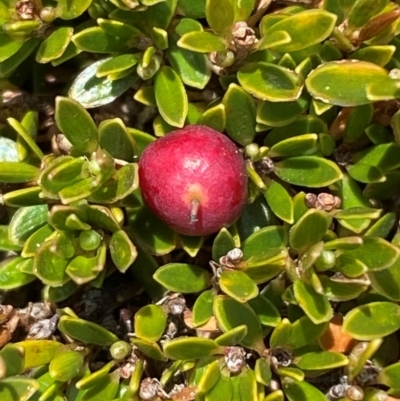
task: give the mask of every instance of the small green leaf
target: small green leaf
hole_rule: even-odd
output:
[[[208,322],[211,317],[213,313],[213,303],[215,295],[213,290],[205,290],[199,295],[194,304],[192,309],[193,315],[192,314],[193,325],[196,327],[200,326]]]
[[[371,271],[384,269],[389,267],[395,263],[398,259],[400,252],[399,248],[391,244],[382,238],[376,237],[363,237],[363,244],[355,249],[344,251],[346,255],[359,260]]]
[[[1,380],[0,385],[0,392],[2,396],[2,401],[13,401],[17,399],[19,401],[28,401],[39,388],[39,383],[34,379],[27,378],[21,377],[9,377]]]
[[[158,341],[161,337],[166,327],[167,321],[167,317],[161,306],[155,305],[146,305],[137,311],[135,315],[135,324],[134,328],[136,336],[142,339],[150,341]]]
[[[62,343],[56,341],[50,340],[43,340],[37,339],[35,340],[26,340],[19,342],[15,343],[15,347],[16,346],[23,349],[24,359],[24,370],[31,369],[40,366],[48,364],[52,360],[63,345]]]
[[[166,361],[166,359],[157,343],[137,338],[134,338],[131,340],[134,345],[146,356],[157,361]]]
[[[84,356],[80,352],[74,351],[66,351],[55,356],[55,358],[50,362],[49,369],[49,373],[51,377],[55,380],[59,381],[64,382],[71,380],[78,375],[82,366],[84,362]]]
[[[327,103],[346,107],[355,106],[371,103],[367,96],[367,85],[373,83],[384,87],[390,79],[386,70],[378,65],[363,61],[343,60],[324,63],[312,72],[307,78],[305,83],[308,91],[315,99],[321,100]]]
[[[62,316],[59,322],[58,327],[61,332],[73,338],[86,344],[93,344],[103,346],[108,346],[119,340],[117,336],[106,329],[92,322],[81,319],[68,316]]]
[[[326,233],[331,223],[332,219],[326,212],[315,209],[311,209],[303,215],[291,229],[289,233],[289,242],[292,247],[299,250],[305,249],[321,240]]]
[[[300,135],[290,138],[284,140],[272,146],[268,154],[269,157],[283,157],[306,156],[315,153],[319,150],[318,145],[318,134],[303,134],[305,135]]]
[[[0,62],[2,62],[6,60],[15,54],[21,48],[23,44],[23,40],[19,38],[14,38],[10,37],[7,33],[1,31],[0,36],[0,50],[1,48]]]
[[[232,383],[230,378],[221,374],[218,381],[205,396],[205,401],[218,401],[222,400],[228,401],[232,401],[232,397],[233,393]]]
[[[6,183],[23,183],[36,180],[38,179],[40,172],[38,168],[32,165],[24,163],[8,161],[0,161],[0,181]]]
[[[175,42],[171,41],[170,42],[168,54],[168,59],[172,67],[179,75],[183,83],[194,88],[203,89],[208,83],[211,77],[211,72],[206,55],[191,51],[180,47]]]
[[[397,362],[385,367],[380,371],[378,376],[376,380],[380,384],[382,384],[392,388],[396,389],[399,387],[400,373],[400,362]]]
[[[290,39],[289,43],[284,43],[271,46],[272,49],[279,52],[291,52],[300,50],[323,41],[330,35],[334,28],[337,19],[336,15],[321,9],[316,9],[312,10],[306,10],[285,18],[268,28],[264,33],[265,37],[281,31],[285,32],[289,35]]]
[[[196,52],[203,53],[209,53],[213,51],[222,51],[226,49],[226,45],[222,37],[213,34],[209,32],[197,31],[193,31],[183,35],[177,43],[179,47]]]
[[[266,360],[262,358],[258,358],[256,362],[254,370],[255,377],[257,382],[264,385],[265,386],[269,386],[272,378],[272,374],[270,366]]]
[[[136,248],[129,238],[125,231],[119,230],[114,233],[111,237],[109,247],[112,259],[117,268],[122,272],[125,272],[132,264],[135,260],[137,256],[137,252]]]
[[[66,273],[66,269],[69,261],[59,254],[54,251],[54,246],[52,241],[47,241],[40,246],[37,251],[36,255],[34,259],[34,271],[38,278],[44,283],[48,285],[57,286],[64,284],[69,278]]]
[[[75,34],[72,38],[72,40],[76,47],[81,50],[92,53],[107,53],[122,52],[126,51],[129,47],[129,43],[128,39],[110,34],[100,27],[94,26],[83,30]]]
[[[161,115],[168,124],[178,127],[183,127],[188,110],[188,101],[186,92],[181,80],[175,71],[171,67],[163,66],[156,75],[154,88],[156,101]]]
[[[262,325],[276,327],[280,323],[281,319],[280,313],[273,303],[265,296],[260,293],[258,296],[250,300],[248,303],[254,311],[258,317]]]
[[[343,323],[343,331],[358,340],[364,341],[368,341],[386,336],[396,331],[400,328],[400,313],[399,306],[394,303],[388,302],[372,302],[370,303],[356,307],[346,314]]]
[[[247,334],[247,325],[240,325],[236,327],[229,330],[217,337],[215,341],[219,344],[217,345],[226,346],[232,346],[236,345],[244,339]]]
[[[343,175],[339,167],[331,161],[318,156],[301,156],[287,159],[274,164],[274,171],[277,176],[288,183],[308,187],[315,187],[317,188],[329,185],[341,179]]]
[[[294,284],[294,291],[295,297],[299,305],[310,319],[316,324],[318,324],[329,321],[333,315],[333,311],[327,299],[324,295],[319,294],[315,291],[311,285],[301,280],[296,280]]]
[[[233,329],[241,325],[247,325],[247,334],[240,342],[243,346],[260,351],[264,348],[262,340],[263,339],[263,335],[259,319],[249,305],[237,301],[229,297],[221,295],[218,295],[214,301],[214,314],[218,322],[219,327],[225,332]]]
[[[225,108],[226,124],[226,130],[231,139],[243,146],[245,146],[253,142],[255,134],[255,117],[256,113],[254,100],[248,93],[239,86],[233,83],[229,85],[223,99],[223,104]]]
[[[322,392],[312,385],[306,381],[288,381],[283,384],[283,390],[285,394],[289,401],[307,400],[320,401],[326,401],[326,397]]]
[[[230,296],[234,299],[242,303],[246,302],[258,295],[258,288],[254,282],[244,273],[240,271],[234,271],[226,270],[221,273],[219,281],[220,289],[226,294]]]
[[[283,67],[271,63],[261,62],[256,63],[250,63],[242,67],[238,72],[237,77],[242,87],[248,92],[260,100],[265,100],[279,102],[294,101],[300,96],[303,83],[301,78],[293,72]]]
[[[224,34],[229,32],[233,24],[234,20],[234,10],[233,5],[231,0],[207,0],[206,3],[205,14],[206,12],[206,18],[209,25],[215,32],[220,34]]]
[[[13,289],[18,288],[35,280],[36,278],[34,275],[25,273],[20,271],[19,267],[27,260],[21,257],[11,257],[7,258],[0,263],[0,290],[9,290]]]
[[[149,252],[156,255],[163,255],[169,253],[175,248],[177,240],[177,234],[151,212],[147,207],[144,206],[139,209],[128,213],[128,217],[130,224],[133,228],[132,233],[136,243]]]
[[[96,77],[97,69],[104,63],[111,59],[106,59],[95,62],[84,69],[75,79],[68,92],[69,97],[77,101],[84,107],[89,108],[98,107],[112,102],[130,88],[136,81],[138,77],[134,72],[122,78],[115,80],[111,80],[105,77],[99,78]]]
[[[292,199],[286,189],[277,181],[273,181],[266,191],[265,196],[269,206],[276,216],[282,220],[290,224],[294,223],[294,210],[293,203]]]
[[[8,232],[9,238],[14,244],[22,246],[27,239],[38,229],[46,224],[49,216],[48,209],[48,205],[38,205],[34,206],[23,207],[18,209],[13,216],[9,225]]]
[[[183,263],[169,263],[159,268],[154,275],[154,279],[165,287],[174,292],[189,293],[196,293],[208,288],[211,284],[211,274],[207,271],[199,266]]]
[[[332,369],[340,367],[345,366],[349,363],[348,358],[344,355],[340,353],[336,352],[322,351],[316,351],[314,352],[309,352],[302,355],[295,359],[294,363],[301,369],[310,370],[317,370]]]
[[[41,44],[36,55],[36,61],[39,63],[47,63],[51,61],[60,57],[66,49],[71,40],[73,33],[73,28],[69,27],[59,27],[52,32]]]
[[[182,360],[190,360],[202,358],[212,355],[218,352],[220,347],[218,345],[214,340],[204,338],[196,337],[180,337],[164,343],[163,349],[164,355],[168,358]]]
[[[92,0],[59,0],[58,3],[57,10],[60,14],[60,18],[66,20],[74,19],[83,14],[90,5]]]
[[[98,134],[97,129],[89,113],[75,100],[63,97],[56,97],[56,108],[55,119],[58,127],[61,131],[78,151],[90,153],[95,151],[98,145]]]

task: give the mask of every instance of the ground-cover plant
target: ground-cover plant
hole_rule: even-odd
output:
[[[142,400],[215,401],[312,401],[337,400],[393,401],[400,398],[399,330],[400,326],[400,233],[399,229],[400,141],[400,40],[400,7],[397,1],[371,0],[270,1],[265,0],[0,0],[0,254],[0,401],[138,401]],[[151,212],[142,199],[137,165],[147,145],[188,124],[209,127],[226,135],[238,148],[248,174],[247,204],[236,222],[204,236],[187,236],[175,231]]]

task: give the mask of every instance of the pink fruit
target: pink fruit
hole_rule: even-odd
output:
[[[231,225],[241,214],[247,198],[247,176],[245,164],[242,156],[233,142],[224,135],[206,126],[193,125],[172,132],[150,144],[143,153],[139,162],[139,177],[143,198],[153,212],[175,230],[181,234],[192,235],[207,235],[217,231],[222,227]]]

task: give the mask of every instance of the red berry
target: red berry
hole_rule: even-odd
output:
[[[139,177],[143,198],[153,212],[175,230],[181,234],[192,235],[207,235],[217,231],[223,227],[231,225],[241,214],[247,199],[247,176],[245,164],[242,156],[233,142],[226,136],[208,127],[192,125],[172,132],[152,143],[145,149],[139,162]]]

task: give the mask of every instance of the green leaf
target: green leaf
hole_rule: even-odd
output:
[[[0,161],[0,181],[6,183],[23,183],[36,180],[38,178],[40,171],[38,168],[32,165],[24,163],[8,161]]]
[[[168,289],[175,292],[188,293],[196,293],[208,288],[211,284],[211,274],[203,268],[195,265],[183,263],[169,263],[159,268],[154,275],[154,279]]]
[[[258,401],[258,389],[257,384],[254,373],[252,369],[244,369],[239,375],[240,379],[239,384],[239,393],[242,400],[247,399],[245,400],[252,401]]]
[[[400,362],[397,362],[385,367],[380,371],[378,376],[376,380],[380,384],[382,384],[392,388],[396,389],[399,387],[400,373]]]
[[[310,155],[318,151],[318,134],[305,134],[286,139],[272,146],[268,154],[269,157],[282,157],[305,156]]]
[[[17,68],[20,65],[27,59],[36,48],[40,41],[40,38],[30,38],[24,42],[20,49],[11,56],[2,62],[0,62],[0,78],[4,78],[10,76]]]
[[[13,216],[9,225],[8,234],[11,241],[15,244],[22,246],[27,239],[38,229],[47,223],[48,217],[48,205],[37,205],[33,206],[19,208]]]
[[[283,384],[283,390],[285,394],[289,401],[307,400],[320,401],[326,401],[326,397],[322,392],[312,385],[306,381],[288,381]]]
[[[52,241],[47,241],[40,246],[37,251],[36,255],[34,259],[34,271],[37,277],[44,283],[48,285],[57,286],[64,284],[68,279],[68,277],[66,273],[66,269],[69,261],[59,254],[54,251],[54,246]]]
[[[225,109],[224,105],[221,103],[217,105],[212,107],[211,107],[205,111],[200,117],[197,122],[200,125],[205,125],[217,131],[221,132],[225,130],[226,122],[226,118]]]
[[[212,355],[219,352],[219,347],[217,343],[213,340],[205,338],[197,337],[180,337],[164,343],[163,349],[164,355],[168,358],[182,360],[190,360],[202,358]]]
[[[339,167],[331,161],[317,156],[301,156],[287,159],[274,164],[274,171],[277,176],[288,183],[308,187],[315,187],[317,188],[329,185],[341,179],[343,175]]]
[[[362,27],[364,25],[372,18],[378,14],[383,11],[389,2],[388,0],[377,0],[373,1],[369,0],[357,0],[352,6],[349,12],[348,17],[348,28],[351,30]]]
[[[32,369],[33,368],[48,364],[52,360],[63,345],[62,343],[52,340],[43,340],[37,339],[35,340],[26,340],[19,342],[15,343],[15,347],[16,346],[23,349],[24,359],[24,370]]]
[[[36,57],[36,61],[39,63],[47,63],[53,60],[59,58],[63,54],[71,40],[73,33],[73,28],[69,27],[59,27],[52,32],[41,44],[37,52]]]
[[[303,116],[299,116],[296,120],[285,126],[276,128],[269,132],[265,139],[264,144],[270,148],[282,141],[293,138],[294,137],[311,133],[328,133],[328,129],[325,121],[319,117],[311,115],[307,115]]]
[[[389,143],[381,144],[371,147],[369,147],[355,154],[354,157],[355,165],[362,164],[367,164],[379,168],[382,172],[386,173],[393,170],[398,168],[400,165],[400,155],[399,157],[400,145],[394,142]]]
[[[8,122],[14,129],[18,134],[20,139],[23,139],[26,144],[27,148],[28,146],[32,152],[35,153],[38,158],[41,159],[45,156],[32,137],[27,131],[24,126],[15,119],[11,117],[7,119]]]
[[[265,196],[269,206],[276,216],[282,220],[290,224],[294,223],[294,210],[293,203],[292,199],[286,189],[277,181],[273,181],[266,191]]]
[[[0,392],[2,395],[2,401],[13,401],[17,399],[19,401],[28,401],[39,388],[39,383],[34,379],[27,378],[21,377],[9,377],[1,380],[0,385]]]
[[[74,19],[83,14],[90,5],[92,0],[59,0],[58,2],[57,11],[61,13],[60,18],[66,20]]]
[[[106,32],[105,30],[98,26],[85,29],[77,33],[72,37],[72,41],[78,49],[88,52],[93,53],[106,53],[123,52],[129,49],[128,39],[119,37]]]
[[[256,122],[255,119],[256,113],[254,100],[248,93],[239,86],[233,83],[229,85],[223,99],[223,104],[225,108],[226,124],[226,130],[231,139],[243,146],[245,146],[253,142],[255,135],[255,126]]]
[[[140,245],[145,250],[153,254],[162,255],[169,253],[175,248],[177,240],[177,234],[151,212],[147,207],[144,206],[139,209],[128,213],[129,222],[132,228],[132,234],[136,244]]]
[[[207,22],[212,29],[217,33],[221,34],[225,34],[230,31],[234,21],[234,8],[231,0],[207,0],[205,10]]]
[[[343,323],[343,331],[358,340],[364,341],[368,341],[386,336],[396,331],[400,328],[400,313],[399,306],[394,303],[388,302],[372,302],[370,303],[356,307],[346,314]]]
[[[323,64],[313,71],[307,78],[305,83],[308,91],[315,99],[321,100],[326,103],[347,107],[352,106],[356,106],[371,103],[367,95],[367,85],[374,84],[381,86],[385,86],[390,79],[386,70],[375,64],[363,61],[343,60],[336,62],[336,61]]]
[[[301,369],[310,370],[317,370],[332,369],[344,366],[346,366],[349,362],[348,358],[344,355],[340,353],[336,352],[322,351],[315,351],[313,352],[309,352],[302,355],[295,359],[294,363]]]
[[[109,346],[115,342],[119,340],[117,336],[108,330],[99,325],[92,322],[81,319],[68,316],[62,316],[59,321],[58,328],[61,332],[73,338],[86,344],[91,344],[103,346]]]
[[[54,231],[48,224],[46,224],[34,232],[26,241],[22,250],[21,255],[25,258],[31,257],[35,256],[36,250]]]
[[[336,302],[343,302],[351,300],[356,299],[367,289],[367,286],[353,283],[337,282],[322,274],[319,278],[321,283],[323,287],[323,291],[329,301]]]
[[[295,321],[292,325],[289,335],[288,342],[293,348],[300,348],[310,344],[319,338],[326,330],[328,326],[328,323],[315,324],[308,316],[303,316]]]
[[[243,255],[243,259],[246,263],[246,265],[251,265],[275,256],[285,249],[287,245],[287,231],[281,226],[268,226],[270,227],[265,227],[255,232],[247,238],[242,247]]]
[[[27,260],[23,258],[18,256],[19,257],[13,257],[7,258],[0,263],[0,290],[9,290],[21,287],[35,280],[36,278],[34,275],[21,272],[18,268]]]
[[[20,374],[23,372],[24,364],[24,355],[23,348],[19,347],[14,344],[9,343],[4,346],[0,352],[0,357],[2,358],[3,368],[4,369],[3,374],[3,378],[6,377],[15,376]]]
[[[222,51],[226,49],[226,45],[222,37],[213,34],[209,32],[197,31],[193,31],[183,35],[177,43],[179,47],[196,52],[203,53],[209,53],[215,51]]]
[[[180,47],[173,41],[171,39],[169,46],[168,59],[172,67],[179,75],[183,83],[194,88],[203,89],[208,83],[211,77],[211,72],[206,55],[197,53]]]
[[[219,327],[225,332],[233,329],[238,326],[245,325],[247,326],[247,334],[240,342],[243,346],[260,351],[264,348],[263,339],[263,335],[260,322],[258,318],[250,306],[244,303],[241,303],[229,297],[221,295],[215,296],[214,305],[214,315],[218,322]]]
[[[212,259],[217,262],[218,262],[220,258],[224,256],[231,250],[235,248],[235,242],[231,234],[226,228],[222,228],[217,235],[214,240],[212,248]]]
[[[132,264],[135,260],[137,256],[137,252],[136,248],[129,238],[125,231],[119,230],[114,233],[111,237],[109,247],[112,259],[117,268],[122,272],[125,272]]]
[[[211,317],[213,313],[213,303],[215,295],[213,290],[204,290],[198,297],[195,302],[193,306],[192,312],[193,312],[192,318],[194,327],[200,326],[208,322]]]
[[[257,63],[250,63],[243,66],[237,73],[237,77],[242,87],[248,92],[258,99],[279,102],[294,101],[300,96],[303,83],[301,78],[293,72],[283,67],[273,64],[265,62],[259,62]]]
[[[161,115],[168,124],[177,127],[183,127],[188,110],[188,101],[186,92],[181,80],[175,71],[171,67],[163,66],[156,75],[154,87],[156,101]]]
[[[100,146],[108,152],[115,158],[130,162],[133,161],[135,154],[135,143],[132,136],[128,132],[124,123],[120,118],[103,120],[99,125],[98,131]]]
[[[316,243],[322,239],[326,233],[331,223],[332,219],[326,212],[315,209],[311,209],[303,215],[291,229],[289,233],[289,242],[292,247],[298,250],[303,250]]]
[[[137,64],[139,60],[136,55],[130,54],[123,54],[116,56],[107,60],[98,66],[96,73],[96,77],[101,78],[113,74],[128,70],[129,69]]]
[[[111,59],[106,59],[95,62],[84,69],[75,79],[70,88],[68,93],[69,97],[77,101],[86,108],[98,107],[112,102],[130,88],[137,81],[137,75],[133,73],[116,80],[111,80],[105,77],[99,78],[96,77],[97,69],[104,63]]]
[[[150,341],[158,341],[161,337],[166,327],[167,323],[167,317],[162,307],[157,305],[146,305],[138,310],[135,315],[135,323],[134,328],[136,336],[142,339]]]
[[[384,182],[386,179],[384,173],[378,168],[374,166],[363,163],[358,163],[347,167],[348,174],[355,180],[364,183],[369,184],[367,183]]]
[[[218,381],[205,396],[205,401],[218,401],[222,400],[228,401],[232,401],[232,397],[233,393],[232,383],[230,378],[221,374]]]
[[[166,359],[157,343],[137,338],[133,338],[131,341],[144,355],[152,359],[159,361],[166,361]]]
[[[80,352],[74,351],[66,351],[56,355],[54,359],[50,362],[49,367],[49,373],[51,377],[55,380],[59,381],[64,382],[71,380],[79,374],[80,370],[83,365],[84,361],[84,356]]]
[[[329,321],[333,315],[333,311],[327,299],[324,295],[319,294],[315,291],[311,285],[301,280],[296,280],[294,284],[294,291],[295,297],[299,305],[310,319],[316,324],[318,324]]]
[[[217,337],[215,341],[220,345],[223,346],[232,346],[236,345],[244,339],[247,334],[247,325],[240,325],[236,327],[229,330]]]
[[[1,32],[0,35],[0,62],[2,62],[6,60],[15,54],[21,48],[23,44],[23,40],[19,38],[14,38],[10,37],[7,33]]]
[[[98,134],[97,129],[89,113],[75,100],[63,97],[56,97],[56,106],[55,119],[58,127],[77,150],[89,153],[93,152],[97,149],[98,143]]]
[[[226,294],[230,296],[234,299],[242,303],[246,302],[258,295],[258,288],[254,282],[244,272],[238,271],[234,271],[226,270],[221,273],[219,281],[220,289]]]
[[[270,47],[272,50],[280,52],[291,52],[301,50],[325,40],[330,35],[334,28],[337,19],[336,15],[321,9],[313,9],[300,12],[279,21],[265,31],[263,35],[268,36],[278,32],[284,32],[290,36],[290,42],[275,45]]]
[[[256,121],[262,124],[274,127],[279,127],[286,126],[294,120],[309,107],[309,95],[305,93],[297,99],[292,101],[279,102],[267,101],[258,101]]]
[[[344,251],[346,255],[359,260],[371,271],[384,269],[389,267],[395,263],[398,259],[400,252],[399,248],[391,244],[382,238],[376,237],[363,237],[363,244],[355,249]]]
[[[169,26],[172,19],[175,14],[175,10],[177,6],[177,0],[165,0],[148,8],[145,12],[146,23],[148,27],[153,27],[160,28],[166,30]]]
[[[198,19],[199,18],[205,18],[205,8],[206,0],[179,0],[178,3],[178,8],[179,14],[181,14],[187,17],[192,18]]]
[[[254,311],[258,317],[262,325],[276,327],[280,323],[281,319],[280,313],[273,303],[265,296],[259,293],[258,296],[248,301],[248,303]]]

